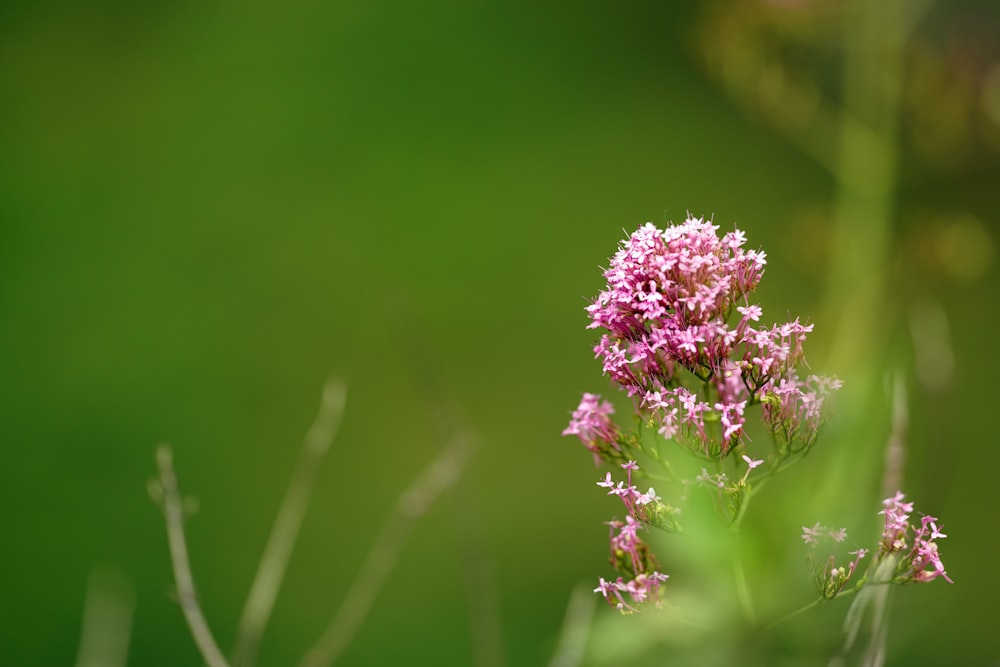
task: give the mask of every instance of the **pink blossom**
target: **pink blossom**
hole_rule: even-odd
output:
[[[810,527],[802,526],[802,538],[806,544],[816,544],[818,538],[823,530],[822,526],[817,522],[814,526]]]
[[[951,583],[940,557],[936,540],[948,537],[937,526],[937,518],[926,515],[922,517],[919,528],[914,528],[909,519],[914,509],[913,502],[904,502],[904,494],[898,490],[895,495],[883,500],[883,510],[878,513],[884,515],[884,525],[879,547],[879,557],[889,554],[897,554],[900,559],[900,569],[904,572],[901,576],[902,581],[928,582],[940,576]]]
[[[625,613],[637,612],[641,604],[651,601],[659,607],[660,593],[660,585],[669,577],[659,571],[659,566],[648,547],[639,536],[639,531],[645,527],[630,515],[623,521],[608,521],[611,530],[609,539],[612,564],[621,572],[625,573],[630,579],[626,582],[624,577],[618,577],[614,582],[600,578],[598,587],[593,591],[603,595],[610,605]],[[628,599],[624,598],[623,593],[628,594]]]
[[[819,425],[823,399],[834,388],[832,384],[802,383],[795,378],[795,367],[803,362],[803,341],[813,326],[796,321],[758,328],[763,309],[747,300],[762,278],[766,261],[764,252],[745,249],[746,235],[738,228],[719,237],[717,225],[693,216],[682,223],[661,229],[650,222],[640,227],[621,244],[604,273],[606,286],[587,308],[591,328],[605,330],[593,352],[601,359],[604,373],[636,400],[643,417],[652,419],[661,435],[706,455],[720,458],[744,439],[745,408],[758,402],[766,402],[762,416],[774,432],[803,449],[811,445]],[[694,378],[712,389],[694,403],[679,391]],[[726,323],[734,310],[741,318],[734,329]],[[713,414],[711,428],[706,429],[704,416]],[[584,441],[593,452],[596,439]]]
[[[573,413],[569,425],[562,431],[562,435],[576,435],[588,450],[594,453],[595,464],[599,464],[602,456],[611,449],[621,451],[617,441],[618,429],[609,416],[614,413],[614,409],[609,401],[602,401],[600,395],[585,393],[577,409]]]

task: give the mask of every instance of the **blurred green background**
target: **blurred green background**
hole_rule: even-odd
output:
[[[788,565],[772,596],[791,609],[812,599],[797,532],[812,521],[872,528],[857,512],[875,513],[890,413],[883,380],[893,368],[903,373],[910,403],[904,489],[920,509],[944,519],[943,559],[956,582],[907,587],[893,597],[888,664],[992,664],[1000,655],[991,609],[999,598],[992,415],[999,356],[990,349],[999,283],[994,258],[1000,199],[1000,14],[986,2],[930,7],[905,45],[898,110],[898,179],[888,200],[886,242],[853,285],[881,284],[866,337],[839,341],[856,352],[847,368],[834,367],[837,326],[857,315],[826,291],[838,260],[836,204],[842,184],[795,140],[803,127],[819,127],[819,144],[836,145],[816,102],[838,106],[842,48],[830,26],[836,2],[624,3],[584,10],[574,3],[452,2],[124,3],[84,2],[4,3],[0,10],[0,404],[4,457],[0,472],[0,661],[5,665],[66,665],[77,656],[87,579],[96,568],[124,578],[135,602],[129,665],[200,664],[175,601],[161,513],[146,495],[157,442],[171,442],[182,487],[200,506],[187,525],[193,567],[206,613],[223,647],[230,647],[247,588],[326,376],[337,373],[350,384],[344,426],[319,474],[318,487],[262,649],[261,665],[293,665],[338,607],[398,493],[444,444],[434,414],[450,400],[481,444],[464,478],[420,521],[369,617],[341,660],[341,664],[473,664],[470,609],[495,608],[499,664],[540,665],[552,658],[572,587],[608,575],[606,520],[620,509],[593,486],[599,474],[577,442],[558,437],[582,391],[607,392],[582,309],[602,285],[600,270],[624,233],[644,222],[682,221],[688,211],[741,227],[770,260],[759,295],[767,319],[800,316],[814,322],[813,367],[848,379],[843,420],[787,483],[761,494],[761,561]],[[811,664],[795,650],[835,650],[846,605],[838,601],[795,623],[799,639],[761,641],[745,662]],[[635,659],[658,665],[678,650],[668,642]],[[483,571],[497,595],[476,595],[469,563]],[[598,623],[627,623],[602,606]],[[588,664],[608,664],[595,645]]]

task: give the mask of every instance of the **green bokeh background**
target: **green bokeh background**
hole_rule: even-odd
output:
[[[319,475],[318,487],[262,649],[262,665],[294,664],[339,604],[398,493],[444,444],[434,416],[442,400],[452,400],[481,445],[465,479],[422,519],[342,664],[472,664],[471,604],[463,557],[473,536],[496,592],[506,665],[539,665],[551,658],[571,589],[607,574],[605,520],[619,509],[595,489],[591,457],[559,434],[582,391],[606,391],[582,310],[624,229],[698,214],[741,227],[770,257],[759,299],[772,319],[791,313],[818,323],[812,346],[824,350],[824,215],[837,186],[819,166],[746,114],[700,70],[691,54],[699,6],[633,2],[585,11],[572,4],[436,2],[428,3],[11,3],[0,8],[0,416],[5,460],[0,468],[0,662],[6,665],[70,665],[76,656],[87,577],[97,567],[125,576],[136,600],[129,665],[199,665],[199,659],[174,600],[162,516],[145,492],[157,442],[171,442],[182,487],[201,507],[187,525],[195,574],[206,613],[223,646],[229,647],[254,568],[327,374],[346,377],[350,390],[343,428]],[[955,585],[910,586],[894,598],[889,664],[986,664],[1000,655],[991,609],[1000,596],[997,582],[993,414],[998,363],[992,345],[998,277],[989,252],[976,273],[953,275],[920,262],[941,220],[971,215],[980,245],[994,243],[1000,173],[995,160],[903,175],[888,267],[893,296],[879,335],[890,341],[885,366],[913,367],[906,317],[913,302],[940,302],[948,318],[956,357],[954,382],[945,393],[929,394],[912,384],[906,490],[919,507],[942,518],[951,536],[941,547]],[[836,432],[828,449],[796,470],[803,481],[773,490],[773,512],[755,523],[782,547],[792,575],[780,593],[792,608],[811,599],[797,532],[803,522],[860,523],[835,505],[825,517],[798,511],[794,493],[808,493],[836,458]],[[843,448],[867,468],[841,492],[877,510],[877,472],[890,414],[877,400],[859,417],[873,440]],[[846,605],[825,607],[808,627],[835,642]]]

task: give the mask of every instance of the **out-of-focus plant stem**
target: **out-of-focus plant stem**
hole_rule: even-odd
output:
[[[838,150],[834,173],[838,184],[835,207],[835,224],[825,306],[827,320],[836,326],[827,364],[857,387],[846,392],[846,449],[827,473],[825,498],[847,487],[872,488],[879,462],[873,458],[872,433],[861,422],[864,405],[875,398],[881,376],[880,369],[888,331],[886,279],[898,173],[899,145],[899,112],[905,48],[913,28],[931,5],[929,0],[886,0],[882,2],[852,1],[844,21],[843,102]],[[873,623],[863,664],[874,667],[884,663],[889,591],[881,589],[871,600]]]
[[[743,562],[739,539],[736,535],[735,541],[730,550],[731,559],[733,567],[738,599],[744,619],[750,628],[756,626],[756,615],[748,580]]]
[[[157,450],[157,462],[159,470],[159,485],[158,493],[162,495],[162,503],[165,516],[170,554],[176,582],[178,600],[192,636],[206,664],[210,667],[229,667],[209,627],[198,600],[191,569],[183,526],[183,504],[173,466],[173,457],[171,448],[164,443]]]
[[[343,414],[346,397],[346,387],[339,379],[329,378],[325,385],[320,406],[315,421],[307,433],[294,471],[261,559],[240,619],[234,651],[234,664],[238,667],[252,667],[255,663],[260,641],[271,614],[286,571],[293,547],[301,528],[309,502],[318,468],[336,435]]]
[[[911,31],[928,6],[927,0],[886,0],[882,2],[855,0],[847,11],[844,24],[843,99],[836,158],[833,162],[837,188],[835,207],[835,224],[826,298],[827,318],[837,326],[829,357],[830,367],[851,375],[878,354],[878,322],[885,298],[885,270],[894,209],[898,161],[898,118],[903,75],[904,49]]]
[[[827,470],[825,489],[818,497],[839,496],[846,484],[872,489],[879,469],[871,439],[860,420],[865,406],[876,399],[887,336],[892,327],[885,321],[890,315],[886,290],[886,276],[897,183],[899,147],[898,124],[905,47],[913,28],[929,7],[928,0],[887,0],[883,2],[853,1],[844,18],[843,105],[834,175],[837,185],[834,228],[825,301],[825,319],[835,328],[825,366],[847,380],[840,417],[845,435],[846,449]]]
[[[328,667],[336,661],[350,642],[366,616],[393,567],[414,524],[443,492],[454,484],[465,467],[472,453],[473,443],[469,434],[463,432],[456,435],[431,463],[398,498],[394,511],[383,525],[357,576],[338,610],[318,640],[306,653],[298,667]]]

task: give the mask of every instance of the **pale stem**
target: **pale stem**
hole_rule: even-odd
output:
[[[462,557],[473,652],[472,667],[502,667],[505,663],[501,618],[493,564],[487,549],[482,520],[471,480],[466,476],[459,485],[457,491],[464,498],[458,509],[462,543]]]
[[[897,371],[894,378],[893,393],[892,428],[886,445],[885,458],[885,469],[882,482],[883,497],[889,497],[901,488],[903,477],[903,463],[905,455],[905,441],[908,424],[908,415],[905,384],[902,373]],[[874,591],[870,604],[872,609],[871,628],[868,645],[862,663],[866,667],[881,667],[885,661],[886,645],[888,636],[890,587],[884,587]],[[895,569],[896,560],[892,559],[892,569]],[[887,573],[881,573],[883,578],[891,575]]]
[[[553,657],[548,667],[577,667],[583,659],[587,649],[587,638],[590,634],[590,626],[594,618],[594,608],[596,601],[593,590],[586,584],[578,584],[570,596],[562,629],[559,633],[559,645],[556,649],[556,653]]]
[[[764,628],[762,632],[768,632],[776,626],[794,618],[826,601],[824,597],[819,597],[808,604],[781,617]],[[857,589],[854,588],[842,591],[836,595],[830,600],[848,596],[856,592]]]
[[[903,475],[906,450],[905,443],[909,420],[905,379],[903,371],[897,369],[893,376],[892,407],[892,414],[891,431],[886,444],[885,455],[885,463],[882,484],[882,498],[889,497],[902,488]]]
[[[415,521],[420,518],[443,491],[454,484],[470,456],[472,447],[468,436],[459,434],[411,484],[399,497],[394,511],[383,525],[361,569],[335,615],[313,647],[309,649],[299,664],[303,667],[328,667],[338,658],[349,643],[366,616],[394,565]]]
[[[228,664],[210,630],[197,598],[183,527],[183,507],[176,476],[172,463],[172,451],[168,445],[163,444],[157,450],[157,460],[170,554],[176,583],[178,600],[189,629],[204,660],[209,667],[228,667]]]
[[[595,609],[596,599],[593,590],[587,584],[579,584],[572,592],[567,608],[556,652],[549,664],[549,667],[577,667],[582,661],[585,654],[587,642]]]
[[[108,570],[94,570],[89,577],[83,615],[81,635],[76,667],[126,667],[135,601],[133,588],[123,574]]]
[[[762,632],[767,632],[778,625],[794,618],[817,606],[825,599],[821,597],[814,600],[808,604],[781,617],[764,628]]]
[[[241,615],[235,642],[234,664],[240,667],[250,667],[255,664],[260,641],[274,607],[296,541],[308,507],[319,465],[331,446],[341,423],[346,399],[346,386],[336,378],[329,378],[326,382],[317,415],[305,438],[294,470],[262,556]]]
[[[751,593],[742,560],[739,547],[738,538],[736,542],[730,550],[730,554],[733,566],[738,598],[743,615],[746,621],[752,626],[756,624],[756,617]]]

